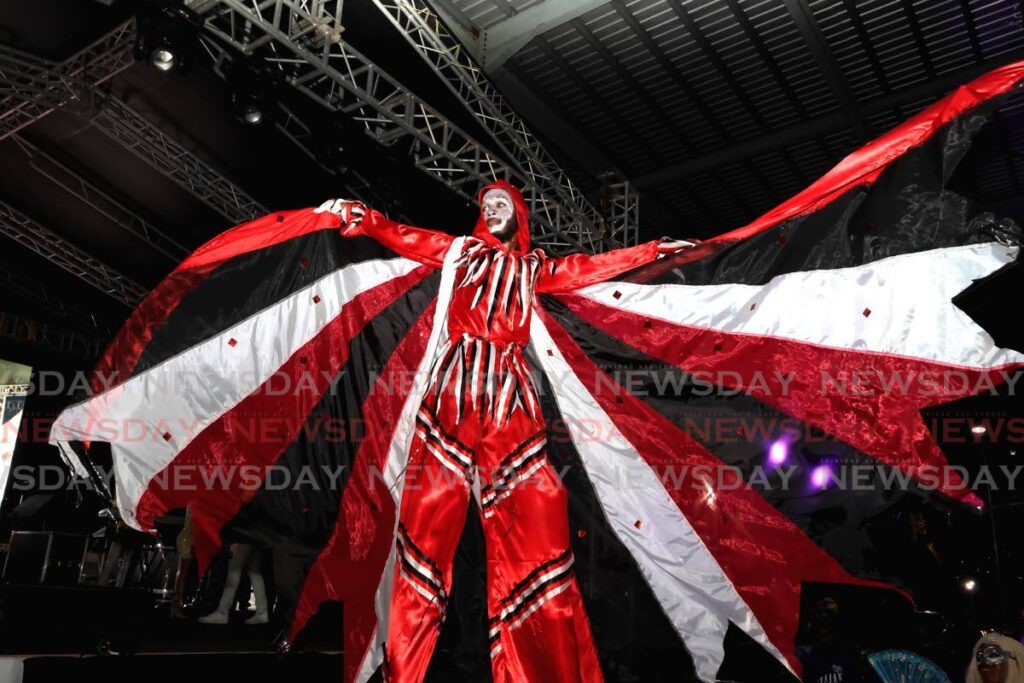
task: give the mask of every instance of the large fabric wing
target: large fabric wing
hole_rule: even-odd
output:
[[[1024,63],[995,69],[852,154],[806,190],[745,227],[706,242],[698,248],[626,274],[622,279],[543,299],[531,335],[535,367],[544,378],[548,416],[565,436],[554,457],[584,475],[565,477],[574,500],[591,499],[598,509],[575,513],[574,525],[600,529],[614,555],[631,560],[644,599],[661,607],[663,627],[679,636],[696,676],[708,682],[720,675],[730,623],[795,674],[801,670],[795,651],[802,584],[816,582],[876,586],[865,560],[862,523],[890,506],[901,493],[879,480],[903,481],[908,489],[933,489],[971,506],[982,503],[960,480],[942,469],[947,462],[919,411],[999,385],[1024,365],[1024,353],[1002,348],[952,300],[961,290],[1018,259],[1019,247],[1004,239],[1016,226],[987,214],[972,215],[970,202],[947,188],[951,175],[990,113],[1024,77]],[[811,472],[820,463],[877,465],[867,490],[816,491]],[[796,452],[788,464],[799,463],[785,493],[771,491],[773,481],[754,487],[749,477],[757,465],[772,474],[771,449]],[[595,618],[594,630],[600,651],[608,653],[628,634]],[[582,577],[589,612],[601,615],[600,594],[587,589],[600,575]],[[824,449],[803,443],[808,427],[829,438]],[[839,512],[840,523],[825,522],[829,507]],[[719,430],[724,422],[733,431],[728,439]]]
[[[81,466],[82,445],[110,444],[117,502],[123,520],[141,530],[151,529],[156,517],[175,508],[190,507],[196,553],[202,569],[225,543],[247,540],[273,549],[280,616],[294,637],[324,599],[345,599],[346,650],[364,652],[376,625],[372,599],[387,559],[390,533],[398,493],[379,485],[382,473],[402,471],[411,431],[402,427],[404,413],[417,404],[417,373],[435,341],[439,272],[389,252],[369,237],[342,238],[333,200],[320,207],[272,213],[233,228],[198,249],[152,291],[123,326],[94,372],[92,397],[64,410],[52,426],[51,440]],[[351,681],[358,657],[346,658]]]

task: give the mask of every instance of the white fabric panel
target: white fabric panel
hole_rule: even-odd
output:
[[[549,380],[560,411],[611,528],[633,557],[656,598],[684,642],[694,661],[697,673],[704,682],[713,683],[724,657],[724,638],[730,620],[789,668],[787,660],[770,641],[753,613],[663,486],[659,478],[574,374],[539,317],[534,315],[531,327],[531,342]],[[601,425],[601,439],[587,432],[587,425]]]
[[[366,261],[341,268],[237,324],[109,390],[63,411],[52,428],[50,441],[111,441],[117,496],[125,522],[139,529],[135,507],[153,476],[163,470],[204,429],[262,385],[294,354],[342,312],[344,306],[357,294],[414,270],[419,264],[405,258]]]
[[[894,256],[860,266],[840,269],[807,271],[781,275],[760,286],[735,284],[713,285],[646,285],[612,281],[582,288],[576,292],[608,306],[683,325],[735,333],[783,338],[830,347],[908,356],[964,367],[985,368],[1024,362],[1024,354],[997,347],[989,335],[950,300],[976,280],[1013,261],[1019,249],[990,242]]]
[[[22,683],[24,672],[24,657],[6,656],[0,658],[0,683]]]
[[[415,430],[415,417],[421,405],[429,380],[430,369],[441,345],[441,338],[447,329],[447,314],[452,295],[456,268],[454,263],[461,253],[467,237],[462,236],[454,240],[445,257],[430,337],[416,374],[414,383],[404,404],[401,415],[397,423],[382,477],[388,486],[395,502],[396,524],[393,533],[397,532],[397,522],[401,507],[401,494],[404,482],[404,475]],[[375,595],[375,606],[377,625],[356,677],[356,683],[366,683],[383,661],[383,644],[387,641],[390,603],[396,557],[396,549],[393,543],[379,586]]]

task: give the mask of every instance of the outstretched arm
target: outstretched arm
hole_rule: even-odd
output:
[[[632,247],[622,248],[593,255],[579,253],[553,259],[553,272],[546,270],[542,273],[537,285],[537,292],[561,292],[573,290],[610,279],[633,268],[652,262],[662,254],[673,253],[692,246],[694,242],[661,238]]]
[[[341,208],[342,225],[341,232],[345,236],[367,235],[403,257],[437,268],[441,268],[446,254],[455,238],[447,233],[405,225],[391,220],[375,209],[371,209],[359,202],[345,202]]]

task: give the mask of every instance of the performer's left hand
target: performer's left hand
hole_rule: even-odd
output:
[[[657,248],[659,255],[674,254],[693,247],[700,243],[699,240],[684,240],[662,237],[659,241]]]

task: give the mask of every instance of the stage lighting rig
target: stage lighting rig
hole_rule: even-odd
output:
[[[198,40],[197,35],[201,22],[200,18],[191,10],[177,3],[172,2],[149,0],[140,4],[136,15],[138,29],[134,49],[135,59],[148,61],[153,67],[162,72],[178,71],[185,72],[191,67],[198,52]]]
[[[275,78],[260,61],[247,59],[233,63],[230,69],[228,81],[233,87],[230,93],[230,103],[235,116],[239,121],[252,126],[266,125],[272,118],[275,111],[274,105],[279,93],[280,80]]]

